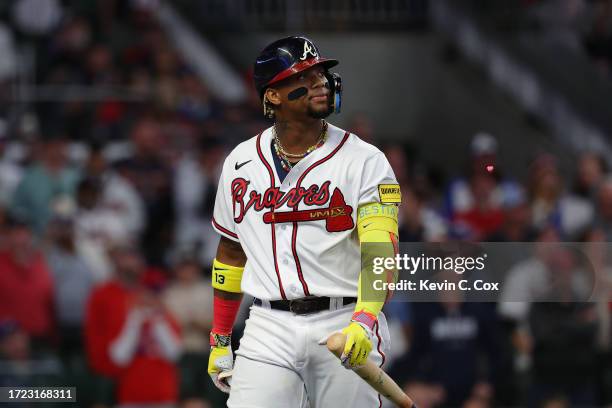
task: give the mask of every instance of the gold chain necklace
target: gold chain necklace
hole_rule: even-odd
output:
[[[276,129],[276,124],[273,128],[273,133],[276,150],[279,155],[287,159],[291,158],[294,159],[302,159],[310,153],[320,147],[325,141],[327,137],[327,129],[328,127],[327,122],[323,121],[321,133],[316,143],[309,147],[307,149],[304,153],[298,154],[294,154],[290,153],[285,150],[280,142]]]

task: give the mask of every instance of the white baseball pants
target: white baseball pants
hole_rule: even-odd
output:
[[[381,406],[381,396],[355,373],[344,368],[336,357],[328,351],[327,346],[317,344],[320,339],[347,326],[354,310],[354,303],[331,311],[324,311],[302,316],[291,313],[253,305],[237,354],[228,403],[228,408],[321,408],[334,407],[373,408]],[[385,317],[381,312],[372,340],[373,348],[369,358],[381,365],[389,349],[390,339]]]

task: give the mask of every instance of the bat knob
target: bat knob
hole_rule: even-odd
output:
[[[340,357],[343,351],[346,340],[346,335],[339,333],[334,333],[327,339],[326,344],[328,349],[337,356]]]

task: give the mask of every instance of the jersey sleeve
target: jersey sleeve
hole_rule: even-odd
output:
[[[236,225],[234,219],[234,207],[231,193],[232,171],[228,164],[230,161],[228,157],[224,163],[223,168],[218,185],[217,190],[213,214],[212,223],[213,228],[220,234],[225,237],[234,241],[239,242],[239,239],[236,230]]]
[[[399,204],[401,201],[400,189],[393,171],[388,161],[382,152],[378,152],[367,159],[364,164],[359,195],[358,205],[361,206],[365,204],[378,202],[385,204]]]

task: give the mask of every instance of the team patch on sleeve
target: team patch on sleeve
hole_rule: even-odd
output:
[[[380,201],[382,203],[401,203],[401,195],[400,186],[397,184],[379,184],[378,189]]]

